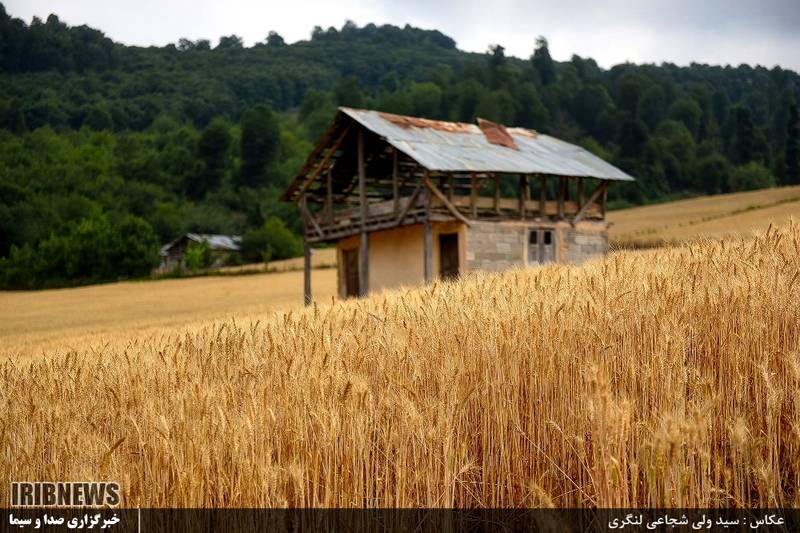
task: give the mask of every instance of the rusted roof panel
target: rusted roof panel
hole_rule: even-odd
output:
[[[480,118],[478,118],[478,125],[489,143],[517,150],[519,149],[504,125]]]
[[[445,172],[462,172],[535,173],[575,177],[584,177],[620,181],[634,181],[633,177],[580,147],[531,130],[520,128],[504,128],[516,148],[491,142],[478,125],[445,122],[342,107],[340,111],[383,138],[390,144],[410,157],[429,170]]]

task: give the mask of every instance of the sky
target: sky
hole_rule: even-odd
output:
[[[507,54],[527,58],[533,50],[536,36],[543,35],[548,39],[552,57],[562,62],[575,54],[596,59],[603,68],[624,62],[649,63],[672,62],[683,66],[693,62],[714,64],[779,66],[800,71],[800,0],[538,0],[534,1],[504,0],[278,0],[2,0],[8,13],[29,23],[33,16],[44,18],[53,12],[70,25],[88,24],[116,41],[136,45],[165,45],[184,37],[194,39],[207,38],[215,44],[220,36],[234,34],[243,37],[247,46],[264,39],[271,29],[281,34],[288,43],[309,38],[314,25],[340,27],[348,19],[363,27],[366,23],[406,25],[439,30],[456,40],[459,49],[484,53],[490,44],[502,44]]]

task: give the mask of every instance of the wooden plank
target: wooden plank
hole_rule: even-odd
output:
[[[446,196],[445,194],[440,191],[430,179],[428,175],[424,175],[423,181],[429,190],[431,192],[441,201],[454,217],[466,224],[467,226],[471,226],[469,220],[463,215],[457,209]]]
[[[359,273],[359,290],[362,297],[369,293],[369,240],[366,228],[368,213],[368,207],[366,195],[365,154],[363,129],[359,128],[358,133],[357,154],[358,162],[357,160],[359,187],[360,213],[361,231],[359,253],[360,264]]]
[[[307,306],[311,305],[312,301],[311,274],[311,247],[308,240],[304,240],[304,304]]]
[[[477,207],[476,203],[477,193],[477,177],[474,171],[471,175],[470,203],[472,218],[477,218]]]
[[[512,213],[517,217],[519,210],[519,198],[499,198],[500,211]],[[481,211],[494,211],[494,197],[479,196],[475,200],[476,213],[479,215]],[[471,199],[466,197],[455,197],[451,203],[457,208],[466,209],[472,208]],[[544,214],[556,215],[558,211],[558,205],[557,201],[547,201],[544,205]],[[535,212],[541,208],[540,200],[529,200],[525,202],[525,209],[529,212]],[[577,212],[577,202],[564,202],[566,212]]]
[[[564,206],[566,187],[566,178],[562,177],[559,177],[558,207],[558,218],[563,220],[564,216]]]
[[[573,226],[582,219],[585,215],[590,205],[598,200],[604,194],[607,189],[609,184],[609,180],[604,180],[597,188],[592,194],[589,198],[587,202],[577,213],[573,218],[571,222]]]

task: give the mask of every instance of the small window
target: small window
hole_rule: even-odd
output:
[[[530,232],[529,243],[533,245],[539,244],[538,243],[538,231],[534,230]]]
[[[544,233],[544,244],[547,245],[551,245],[552,243],[552,231],[546,230],[542,233]]]

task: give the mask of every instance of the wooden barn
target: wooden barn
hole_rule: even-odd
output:
[[[365,295],[370,291],[452,277],[473,269],[498,271],[517,265],[563,262],[576,263],[607,252],[606,197],[612,181],[633,181],[632,177],[580,147],[528,129],[508,127],[478,118],[478,125],[431,120],[368,110],[340,108],[331,124],[281,198],[297,203],[305,223],[305,303],[311,302],[310,255],[312,246],[329,242],[337,245],[339,292],[342,297]]]
[[[160,250],[161,261],[158,272],[169,272],[177,268],[181,269],[185,268],[185,256],[190,243],[207,243],[210,251],[211,261],[209,268],[217,268],[225,265],[232,254],[240,251],[242,238],[238,235],[229,235],[186,233],[177,239],[162,246]]]

